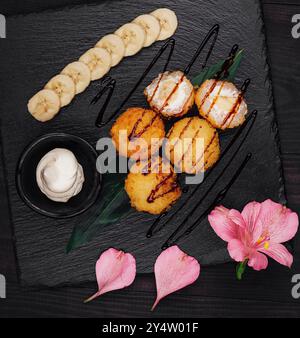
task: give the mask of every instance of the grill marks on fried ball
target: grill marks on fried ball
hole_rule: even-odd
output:
[[[168,140],[165,145],[165,151],[166,155],[174,166],[182,169],[183,172],[190,174],[194,174],[208,169],[216,163],[220,155],[219,137],[216,129],[214,128],[206,121],[197,117],[193,117],[189,118],[185,118],[175,123],[173,127],[167,135]],[[202,151],[199,157],[197,153],[197,148],[196,139],[198,138],[202,138],[204,142]],[[184,144],[183,139],[190,139],[190,141],[187,148],[183,148]],[[184,161],[188,157],[192,160],[189,162]],[[201,164],[203,159],[204,165]]]
[[[147,161],[143,169],[147,169],[148,173],[138,172],[139,173],[131,172],[129,173],[125,182],[125,189],[130,199],[132,207],[136,208],[138,211],[145,212],[152,214],[161,214],[167,210],[178,200],[181,195],[181,190],[177,182],[177,176],[172,167],[170,172],[164,174],[163,170],[162,159],[158,157],[153,165]]]
[[[129,157],[137,155],[137,151],[140,150],[142,158],[149,158],[150,154],[151,140],[154,138],[158,139],[159,145],[161,144],[162,140],[165,136],[164,124],[159,115],[154,111],[137,107],[133,107],[126,110],[115,122],[111,129],[111,136],[116,148],[122,156],[126,156]],[[147,146],[145,149],[139,149],[139,139],[142,138],[146,142]],[[122,130],[127,133],[128,139],[120,141],[119,137]],[[126,147],[124,147],[124,143],[121,148],[120,142],[126,142]],[[127,149],[127,153],[126,155],[125,149]]]
[[[194,103],[194,87],[182,71],[176,71],[170,72],[168,71],[161,74],[156,78],[152,82],[145,90],[144,93],[151,108],[160,114],[167,118],[178,117],[185,115],[190,110]]]
[[[247,105],[244,99],[244,92],[238,90],[234,84],[230,82],[212,79],[204,82],[197,91],[195,97],[195,101],[199,111],[199,114],[206,119],[215,127],[223,130],[229,128],[234,128],[244,123],[248,110]]]

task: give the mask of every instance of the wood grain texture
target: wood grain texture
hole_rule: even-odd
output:
[[[202,270],[201,277],[195,284],[168,297],[162,301],[155,312],[151,314],[150,309],[155,297],[154,277],[152,274],[140,275],[129,288],[104,295],[90,304],[83,304],[83,300],[95,291],[95,284],[87,284],[77,287],[32,290],[27,288],[21,288],[11,283],[9,285],[7,300],[3,301],[4,306],[0,308],[0,317],[30,316],[49,317],[79,317],[116,318],[162,318],[183,317],[194,318],[217,317],[299,317],[299,301],[292,299],[290,292],[292,272],[276,264],[271,263],[269,270],[260,273],[248,270],[243,281],[239,283],[234,276],[234,267],[231,263],[214,267],[210,267]]]
[[[242,283],[236,283],[233,274],[234,265],[230,264],[219,266],[203,269],[201,278],[196,284],[166,299],[152,316],[162,318],[167,316],[196,318],[209,317],[300,317],[300,306],[299,301],[294,301],[290,294],[290,273],[285,269],[273,263],[266,272],[256,273],[252,271],[247,272],[247,276]],[[148,309],[154,297],[155,288],[153,275],[139,275],[130,289],[105,295],[102,299],[86,307],[80,301],[95,291],[95,284],[89,284],[76,288],[65,288],[31,291],[21,288],[13,283],[9,283],[8,297],[6,301],[1,300],[0,317],[28,316],[61,317],[151,317]],[[281,63],[281,57],[291,60],[297,65],[300,48],[288,35],[282,38],[282,30],[287,32],[291,29],[290,14],[300,13],[300,6],[273,5],[273,1],[264,0],[264,10],[275,97],[276,103],[286,98],[276,96],[279,91],[287,93],[286,84],[289,77],[284,74],[294,74],[299,77],[299,67],[291,70],[290,63]],[[288,104],[277,109],[281,142],[285,146],[284,151],[283,162],[288,200],[291,207],[300,213],[300,141],[297,127],[281,116],[297,119],[299,115],[294,109],[294,102],[298,100],[298,93],[294,88],[298,88],[291,84],[292,93],[289,97]],[[13,7],[12,12],[22,12],[24,3],[30,3],[27,11],[35,11],[37,1],[28,0],[17,3],[19,9]],[[296,263],[291,273],[300,273],[300,247],[299,236],[297,236],[296,249]],[[48,8],[62,0],[52,0],[50,5],[49,1],[39,2],[39,8]],[[1,231],[6,215],[6,210],[1,207]],[[276,20],[278,16],[286,16],[279,26]],[[0,12],[4,13],[4,9],[5,1],[1,1]],[[7,276],[12,278],[14,274],[7,272]],[[1,189],[1,201],[5,197]],[[4,236],[4,232],[0,231],[0,237]],[[69,4],[75,0],[66,0]],[[0,272],[4,272],[2,265]],[[13,3],[9,0],[8,4]],[[287,1],[291,3],[296,1]]]
[[[298,55],[299,51],[299,39],[293,39],[291,33],[293,25],[291,21],[294,14],[299,13],[298,6],[288,6],[280,4],[273,5],[268,5],[264,6],[264,15],[267,34],[267,40],[270,53],[270,60],[272,71],[272,77],[274,84],[274,93],[279,127],[281,138],[281,148],[283,153],[299,153],[299,145],[297,141],[299,137],[300,119],[299,109],[300,103],[299,89],[297,85],[300,83],[300,59]]]

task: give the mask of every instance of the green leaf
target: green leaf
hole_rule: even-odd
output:
[[[238,280],[242,280],[242,277],[247,267],[248,261],[248,259],[245,260],[245,261],[238,264],[236,268],[236,276]]]
[[[130,202],[124,187],[125,175],[115,174],[105,174],[103,177],[103,182],[101,200],[96,212],[89,218],[85,222],[77,224],[74,228],[66,249],[67,253],[90,241],[100,233],[104,227],[116,223],[123,217],[128,214],[131,209]]]
[[[192,80],[192,82],[195,87],[199,87],[205,81],[212,78],[221,70],[225,60],[223,60],[212,66],[205,69],[198,75]],[[243,50],[240,50],[236,55],[232,65],[231,66],[228,70],[228,75],[226,79],[232,82],[234,79],[241,62],[243,55]]]

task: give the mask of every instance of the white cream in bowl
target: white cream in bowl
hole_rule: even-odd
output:
[[[84,180],[84,175],[82,167],[78,162],[74,154],[69,150],[62,148],[56,148],[47,153],[40,161],[36,170],[36,177],[37,183],[41,191],[50,199],[57,202],[66,202],[81,191]]]

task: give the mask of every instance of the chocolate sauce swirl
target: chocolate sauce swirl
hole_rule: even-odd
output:
[[[173,245],[183,238],[188,236],[194,231],[216,206],[220,204],[225,197],[232,186],[236,181],[251,158],[253,153],[248,153],[243,161],[239,167],[234,174],[232,178],[226,186],[217,195],[215,199],[207,209],[188,227],[186,231],[179,235],[175,238],[182,228],[185,223],[181,223],[181,225],[175,230],[164,244],[163,243],[162,250],[163,250]],[[202,200],[195,205],[198,209],[202,202]],[[191,213],[186,219],[187,221],[191,217]]]
[[[247,118],[244,124],[240,126],[238,130],[234,136],[226,147],[222,153],[218,162],[206,175],[202,183],[203,184],[208,178],[222,162],[223,159],[239,138],[248,125],[251,123],[247,131],[243,137],[238,147],[232,155],[229,160],[227,164],[223,170],[217,178],[212,184],[200,201],[202,204],[202,202],[208,194],[214,187],[219,180],[220,180],[224,173],[227,169],[238,153],[245,142],[254,125],[257,115],[257,110],[254,110]],[[181,207],[181,208],[174,212],[169,219],[165,222],[158,228],[157,228],[161,220],[165,218],[170,213],[168,212],[164,213],[157,217],[151,226],[147,233],[147,237],[150,238],[156,233],[162,230],[177,214],[192,198],[199,190],[201,185],[198,185],[193,191]]]
[[[111,122],[121,110],[134,93],[153,67],[166,50],[170,47],[170,50],[166,61],[163,68],[163,72],[166,71],[173,54],[175,45],[175,41],[172,37],[165,42],[165,43],[159,50],[146,69],[133,88],[122,102],[121,104],[110,117],[109,119],[103,122],[104,115],[107,107],[112,95],[112,93],[106,101],[104,105],[101,109],[98,115],[96,125],[99,128],[104,126]],[[100,91],[92,101],[94,103],[98,102],[104,92],[102,91],[105,89],[101,89]],[[109,86],[105,82],[103,85],[105,88]]]

